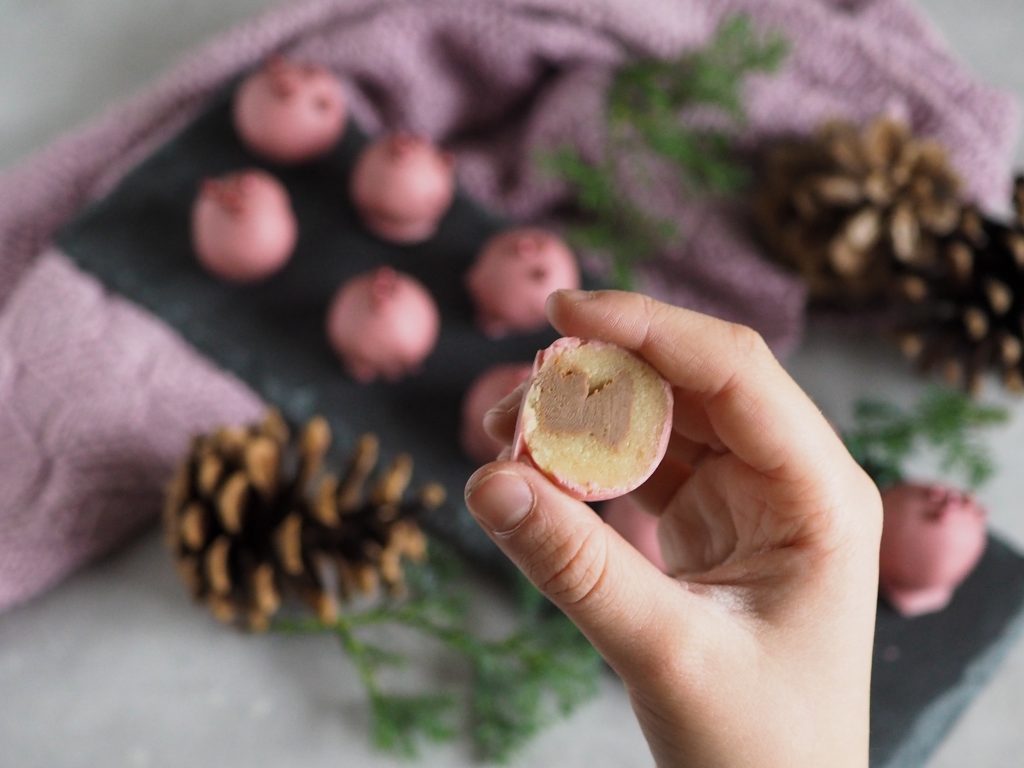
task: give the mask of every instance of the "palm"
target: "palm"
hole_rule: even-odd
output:
[[[742,577],[752,559],[757,558],[760,564],[765,554],[795,545],[809,532],[808,501],[787,484],[772,480],[754,471],[733,455],[729,453],[706,458],[687,476],[685,469],[681,474],[684,478],[662,508],[653,510],[660,515],[659,536],[666,564],[670,572],[707,583],[732,582]]]

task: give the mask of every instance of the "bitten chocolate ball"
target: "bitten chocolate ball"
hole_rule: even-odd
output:
[[[352,200],[367,228],[382,239],[397,243],[408,244],[424,241],[433,236],[443,216],[452,203],[455,187],[452,155],[439,149],[426,139],[408,134],[396,133],[376,140],[365,148],[358,159],[352,176],[351,191]]]
[[[672,426],[673,398],[671,386],[651,365],[633,353],[614,344],[569,337],[559,339],[537,355],[532,376],[519,412],[512,458],[528,460],[568,494],[587,502],[619,497],[640,486],[653,472],[665,455]]]
[[[192,209],[191,221],[193,246],[198,259],[207,270],[223,279],[238,282],[253,282],[267,277],[282,268],[290,258],[297,238],[297,225],[286,188],[270,175],[260,170],[246,170],[203,182]]]
[[[237,90],[233,106],[233,117],[236,130],[243,143],[256,154],[282,164],[300,163],[323,155],[337,144],[344,132],[347,116],[347,102],[342,85],[338,78],[325,68],[293,62],[281,56],[271,56],[260,69],[247,77]]]

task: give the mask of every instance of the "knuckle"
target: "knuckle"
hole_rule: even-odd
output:
[[[539,584],[540,590],[558,604],[574,606],[591,601],[597,596],[604,581],[608,562],[607,540],[597,526],[593,526],[582,539],[571,538],[555,551],[549,561],[554,568]]]
[[[641,314],[650,321],[654,319],[662,309],[662,304],[646,294],[634,294],[639,297]]]
[[[771,355],[770,348],[762,335],[751,327],[740,324],[730,324],[730,333],[733,347],[739,356],[746,359],[760,359]]]
[[[658,304],[649,296],[642,294],[634,294],[638,303],[638,311],[634,314],[640,321],[637,337],[638,349],[643,350],[650,347],[654,342],[656,324],[655,320],[658,310]]]
[[[639,302],[639,310],[635,315],[639,320],[640,324],[637,339],[636,350],[644,357],[654,356],[672,346],[669,342],[671,338],[671,330],[676,323],[676,319],[672,316],[679,310],[674,307],[663,303],[643,294],[637,294]]]
[[[859,512],[856,516],[860,528],[869,541],[876,542],[880,539],[883,521],[883,505],[879,488],[863,469],[858,466],[855,474],[856,480],[850,494],[850,498]]]
[[[676,312],[676,308],[658,301],[647,295],[641,295],[643,315],[646,321],[647,329],[647,339],[652,342],[657,341],[659,337],[664,335],[664,329],[671,324],[673,314]]]
[[[852,553],[874,552],[873,557],[877,559],[877,546],[881,536],[883,515],[880,492],[875,484],[864,471],[851,460],[849,470],[833,474],[826,478],[819,478],[817,486],[821,512],[818,516],[824,538]]]

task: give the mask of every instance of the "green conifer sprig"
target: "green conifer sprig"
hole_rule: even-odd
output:
[[[912,408],[904,410],[890,403],[873,400],[861,400],[856,404],[854,414],[855,426],[844,434],[844,441],[854,457],[881,487],[900,482],[904,479],[904,463],[922,443],[939,454],[941,472],[961,474],[969,488],[977,488],[991,476],[994,466],[986,446],[979,439],[979,432],[985,428],[1006,422],[1009,414],[1004,408],[978,404],[964,393],[936,388],[927,392]]]
[[[678,243],[680,235],[675,223],[650,214],[625,191],[631,185],[622,183],[624,173],[642,187],[653,164],[669,165],[681,190],[689,194],[729,194],[744,186],[749,176],[736,157],[734,142],[735,130],[745,122],[741,93],[746,78],[753,73],[774,71],[785,56],[786,45],[777,35],[758,35],[746,17],[739,16],[724,20],[706,47],[669,60],[643,59],[626,64],[615,75],[607,96],[607,144],[598,158],[584,158],[573,148],[563,148],[540,158],[547,170],[565,180],[575,193],[579,220],[568,229],[568,239],[578,248],[601,255],[609,262],[612,282],[622,289],[632,288],[634,264]],[[696,128],[683,123],[681,113],[691,107],[702,107],[716,112],[719,128]]]
[[[326,624],[315,619],[279,620],[273,628],[285,633],[323,633],[335,635],[358,673],[371,707],[373,741],[379,748],[407,757],[417,757],[422,743],[448,741],[459,735],[459,696],[449,692],[402,696],[384,691],[378,676],[382,668],[404,664],[406,658],[387,649],[369,643],[363,630],[379,626],[401,627],[433,640],[464,661],[470,672],[469,689],[462,698],[468,711],[469,731],[479,759],[503,763],[556,717],[567,715],[596,693],[601,666],[599,656],[573,625],[562,615],[545,609],[551,608],[527,582],[520,591],[520,624],[511,634],[496,640],[482,638],[470,628],[464,591],[458,588],[454,556],[434,544],[428,564],[407,567],[406,578],[409,594],[403,601],[390,601]]]
[[[608,262],[613,285],[624,290],[633,288],[633,265],[646,254],[653,254],[676,238],[676,228],[671,222],[648,214],[625,198],[615,182],[614,169],[607,164],[595,165],[583,160],[575,150],[563,149],[545,157],[545,166],[564,179],[577,190],[579,208],[584,215],[566,231],[571,244],[578,249],[602,255]]]

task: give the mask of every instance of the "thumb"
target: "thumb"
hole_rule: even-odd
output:
[[[554,602],[581,630],[623,679],[646,674],[657,664],[667,643],[678,643],[691,594],[659,570],[599,518],[589,506],[564,494],[535,469],[519,462],[494,462],[479,469],[466,484],[466,500],[470,511],[492,539],[538,589]]]

